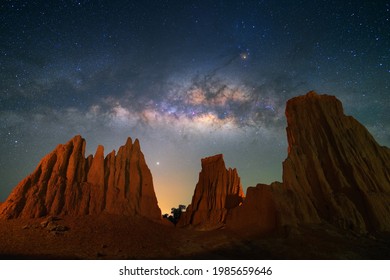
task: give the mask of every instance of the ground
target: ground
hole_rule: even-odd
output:
[[[29,219],[0,220],[0,259],[7,259],[390,259],[390,237],[386,235],[369,235],[361,236],[345,231],[341,231],[329,225],[314,225],[291,229],[286,229],[280,234],[268,236],[264,236],[243,230],[239,232],[226,229],[220,229],[212,231],[198,231],[191,229],[177,228],[167,222],[154,222],[138,217],[131,217],[104,214],[97,216],[68,217]]]

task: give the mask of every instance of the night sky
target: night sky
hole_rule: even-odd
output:
[[[200,169],[201,158],[223,152],[226,166],[237,168],[244,187],[281,180],[282,163],[287,154],[285,104],[288,99],[312,90],[337,96],[343,103],[346,114],[351,115],[366,126],[380,144],[390,147],[390,1],[131,1],[13,1],[1,0],[0,6],[0,201],[4,201],[16,184],[34,170],[40,159],[61,143],[65,143],[79,133],[87,140],[87,154],[94,154],[98,144],[104,145],[106,154],[124,144],[128,136],[139,139],[148,165],[152,172],[157,198],[164,214],[172,207],[190,203]]]

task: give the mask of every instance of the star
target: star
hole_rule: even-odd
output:
[[[244,52],[240,54],[240,58],[243,60],[247,60],[249,55],[248,53]]]

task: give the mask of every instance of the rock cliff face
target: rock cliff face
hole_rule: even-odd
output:
[[[270,186],[260,185],[248,189],[247,197],[242,206],[234,209],[228,217],[227,222],[231,227],[255,226],[264,231],[271,231],[281,226],[326,221],[339,227],[363,233],[369,231],[390,231],[390,150],[377,144],[366,128],[352,117],[344,115],[341,102],[333,96],[325,95],[318,95],[312,91],[304,96],[299,96],[288,101],[286,106],[288,149],[288,156],[283,163],[283,183],[274,183]]]
[[[236,169],[226,169],[223,157],[221,154],[205,158],[201,160],[202,169],[199,175],[199,179],[194,192],[191,205],[189,205],[186,212],[182,214],[178,226],[191,225],[200,229],[209,229],[216,228],[224,224],[227,214],[229,210],[238,206],[243,201],[244,195],[238,174]]]
[[[97,214],[103,212],[125,215],[139,215],[154,219],[160,219],[161,212],[158,206],[154,190],[151,172],[147,166],[138,141],[132,142],[131,138],[128,138],[126,144],[120,148],[117,154],[113,151],[104,158],[104,146],[98,146],[95,155],[85,158],[85,151],[86,141],[80,136],[76,136],[67,143],[57,146],[55,150],[43,158],[34,172],[18,184],[8,198],[0,207],[0,218],[12,218],[23,217],[30,218],[51,215],[71,215],[76,216],[80,215]]]

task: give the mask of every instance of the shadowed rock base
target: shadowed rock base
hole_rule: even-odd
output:
[[[200,231],[187,228],[179,228],[165,225],[137,216],[129,216],[106,214],[79,216],[78,217],[64,216],[56,223],[70,229],[62,233],[57,233],[49,230],[41,225],[48,218],[0,220],[0,259],[175,259],[243,259],[390,259],[390,239],[383,236],[371,237],[354,235],[349,231],[344,231],[329,225],[319,224],[315,226],[303,226],[295,231],[286,231],[282,234],[265,237],[261,235],[248,235],[246,231],[240,232],[225,229],[210,231]]]

